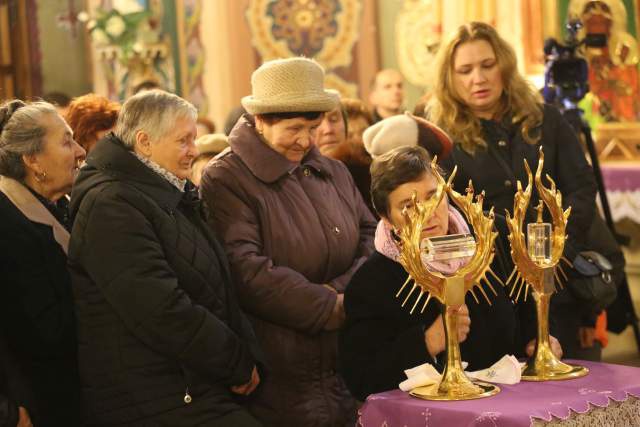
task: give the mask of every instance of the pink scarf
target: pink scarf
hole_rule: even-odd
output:
[[[397,244],[392,235],[392,229],[385,221],[380,220],[376,229],[374,245],[377,251],[394,261],[399,262],[400,252]],[[469,234],[470,230],[466,222],[460,213],[449,205],[448,216],[448,234]],[[429,269],[438,271],[444,274],[452,274],[467,263],[469,261],[469,257],[442,261],[434,261],[428,263]]]

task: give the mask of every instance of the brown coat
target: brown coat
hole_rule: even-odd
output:
[[[341,294],[353,274],[373,250],[373,238],[376,224],[343,163],[322,156],[314,146],[299,165],[292,163],[259,139],[250,117],[246,116],[238,122],[229,139],[231,150],[208,166],[202,178],[202,194],[211,211],[211,223],[224,241],[238,288],[238,294],[243,308],[248,313],[267,358],[269,369],[249,406],[251,410],[266,425],[338,426],[353,421],[355,417],[353,401],[336,371],[337,349],[337,332],[323,331],[336,303],[336,292],[322,285],[327,283]]]

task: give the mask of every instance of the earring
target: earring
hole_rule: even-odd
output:
[[[47,175],[46,172],[39,172],[41,173],[36,172],[35,174],[35,178],[37,182],[42,182],[46,179]]]
[[[394,241],[399,242],[401,241],[400,234],[399,230],[395,227],[394,226],[391,230],[391,235]]]

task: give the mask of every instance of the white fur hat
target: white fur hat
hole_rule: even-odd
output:
[[[441,159],[447,157],[452,148],[453,143],[449,136],[441,129],[434,124],[422,118],[407,113],[400,115],[395,115],[380,121],[366,129],[363,134],[363,140],[366,151],[374,158],[384,154],[398,147],[419,145],[426,149],[432,156],[436,155]]]
[[[244,97],[241,102],[245,109],[252,115],[269,113],[329,111],[335,108],[339,101],[339,95],[337,91],[323,89],[324,72],[321,66],[313,60],[301,57],[281,59],[266,62],[253,72],[251,80],[252,86],[252,95]]]

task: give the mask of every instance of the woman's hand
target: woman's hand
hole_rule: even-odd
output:
[[[344,294],[337,294],[336,301],[332,312],[324,327],[324,330],[329,331],[336,330],[340,328],[345,321],[344,302]]]
[[[563,351],[561,345],[558,340],[554,337],[550,335],[549,337],[550,345],[553,354],[559,359],[563,357]],[[536,343],[536,339],[532,339],[527,345],[526,348],[526,352],[527,356],[532,356],[534,352]]]
[[[250,380],[245,384],[237,386],[231,386],[231,391],[236,394],[244,395],[246,396],[252,393],[256,388],[260,382],[260,378],[256,368],[254,365]]]
[[[443,324],[442,315],[439,315],[429,328],[425,332],[425,341],[429,354],[435,358],[440,353],[445,350],[446,346],[444,323]],[[469,312],[466,303],[457,308],[449,307],[448,308],[449,313],[457,313],[458,335],[458,342],[464,342],[466,339],[470,329],[471,320],[469,316]]]

